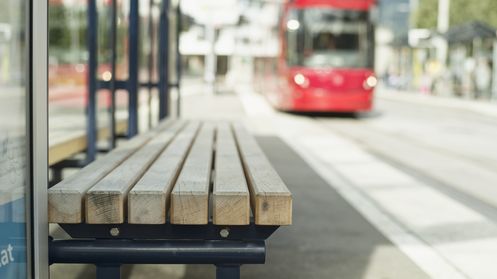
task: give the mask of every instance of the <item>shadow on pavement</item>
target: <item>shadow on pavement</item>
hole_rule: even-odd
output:
[[[372,118],[376,118],[381,116],[382,112],[378,110],[373,110],[375,111],[367,112],[286,112],[288,113],[297,116],[302,116],[316,118],[326,118],[347,119],[354,119],[358,120]]]

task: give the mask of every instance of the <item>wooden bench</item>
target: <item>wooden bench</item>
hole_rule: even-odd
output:
[[[155,239],[194,240],[203,242],[197,249],[211,249],[217,245],[241,245],[233,248],[230,261],[239,258],[238,268],[225,268],[227,258],[218,262],[211,262],[213,255],[193,262],[188,260],[180,263],[212,263],[218,265],[218,278],[236,278],[240,264],[264,262],[264,258],[250,261],[240,256],[246,251],[261,255],[261,250],[255,249],[281,225],[290,225],[292,221],[292,198],[291,194],[266,157],[256,141],[242,125],[223,122],[219,123],[178,120],[163,122],[155,129],[132,139],[53,187],[49,191],[49,222],[58,224],[74,238],[119,239]],[[177,250],[171,260],[163,263],[178,263]],[[232,275],[223,277],[224,271]],[[233,241],[222,244],[221,240]],[[146,263],[155,263],[154,258]],[[138,250],[127,251],[132,254]],[[66,262],[67,258],[58,260]],[[133,246],[128,243],[127,248]]]

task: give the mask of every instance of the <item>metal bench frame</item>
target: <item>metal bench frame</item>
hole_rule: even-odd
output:
[[[99,225],[83,224],[61,224],[61,227],[74,239],[66,240],[49,240],[50,264],[59,263],[84,263],[97,265],[97,279],[118,279],[121,275],[120,267],[125,264],[216,264],[216,279],[229,279],[240,278],[240,267],[244,264],[264,264],[266,252],[265,242],[280,226],[257,226],[252,219],[249,226],[226,226],[214,225],[212,221],[205,225],[173,225],[168,222],[162,225],[112,224]]]

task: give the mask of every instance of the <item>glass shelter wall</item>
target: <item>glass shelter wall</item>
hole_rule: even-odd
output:
[[[0,1],[0,278],[27,278],[26,249],[26,212],[25,208],[26,202],[25,198],[28,190],[27,152],[28,148],[27,133],[27,69],[27,41],[26,36],[28,32],[26,25],[26,1]]]

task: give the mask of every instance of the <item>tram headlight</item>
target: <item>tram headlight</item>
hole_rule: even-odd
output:
[[[303,74],[299,73],[295,75],[293,81],[294,79],[295,84],[303,88],[307,88],[309,86],[309,82],[308,78],[306,78]]]
[[[378,83],[378,79],[374,76],[370,76],[365,80],[363,85],[364,89],[368,90],[372,89],[376,87]]]
[[[287,25],[287,29],[293,31],[298,30],[300,27],[300,22],[298,20],[292,19],[290,20],[288,20]]]

